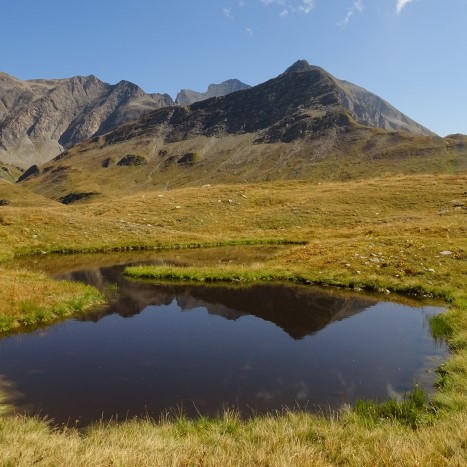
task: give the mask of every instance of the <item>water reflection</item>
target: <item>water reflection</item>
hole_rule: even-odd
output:
[[[125,279],[122,275],[123,267],[110,267],[69,273],[59,277],[69,280],[84,282],[93,285],[103,291],[113,288],[118,290],[118,297],[109,310],[87,315],[84,320],[98,320],[110,311],[124,317],[130,317],[139,313],[148,306],[157,306],[170,305],[174,300],[183,312],[198,308],[205,308],[209,314],[217,315],[230,320],[236,320],[245,315],[252,315],[275,324],[296,340],[317,332],[333,321],[344,319],[356,314],[377,303],[377,299],[363,298],[354,295],[341,297],[335,294],[325,293],[322,289],[296,285],[274,284],[258,284],[245,287],[212,286],[173,284],[158,285],[139,283]]]
[[[17,407],[54,418],[57,422],[85,424],[103,418],[121,418],[147,414],[156,418],[166,410],[181,407],[189,415],[214,415],[226,407],[237,407],[244,415],[281,409],[285,406],[309,410],[326,410],[363,398],[382,399],[403,394],[417,380],[429,389],[433,381],[433,370],[447,354],[445,344],[433,341],[426,324],[428,316],[441,311],[434,307],[412,308],[361,296],[329,293],[309,287],[261,284],[246,288],[210,287],[179,284],[157,285],[129,281],[122,276],[122,266],[71,272],[61,277],[94,284],[102,290],[113,290],[114,297],[109,306],[87,315],[80,320],[70,320],[32,333],[12,336],[0,340],[0,373],[15,391]]]

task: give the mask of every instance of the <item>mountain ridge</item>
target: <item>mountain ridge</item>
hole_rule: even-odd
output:
[[[194,103],[214,97],[221,97],[236,91],[252,88],[251,86],[244,83],[237,79],[230,79],[218,84],[213,83],[209,84],[206,92],[199,92],[188,89],[182,89],[176,96],[175,103],[179,105],[190,105]]]
[[[59,79],[38,79],[22,81],[5,73],[0,73],[0,159],[23,168],[46,162],[75,144],[111,131],[122,125],[159,109],[169,109],[164,113],[170,122],[179,120],[178,129],[187,134],[201,134],[200,129],[211,125],[198,122],[195,126],[200,128],[181,128],[180,118],[204,108],[213,114],[203,116],[204,122],[215,121],[219,116],[219,107],[223,101],[196,108],[200,103],[247,91],[256,90],[272,80],[251,87],[235,79],[209,85],[207,93],[203,93],[187,90],[186,99],[197,101],[185,106],[179,92],[178,105],[166,94],[147,94],[135,84],[123,80],[114,85],[104,83],[93,75]],[[356,85],[336,78],[320,67],[308,64],[305,60],[299,60],[274,80],[299,75],[319,74],[330,89],[328,97],[344,108],[346,113],[358,124],[395,131],[402,130],[415,134],[435,136],[432,132],[403,114],[381,98]],[[254,110],[246,99],[238,98],[237,127],[243,114],[248,117],[242,128],[237,128],[234,133],[263,130],[268,121],[277,117],[277,110],[265,99],[267,110],[261,107],[256,108],[256,124],[252,123]],[[304,132],[311,132],[313,125],[301,128],[299,121],[310,124],[310,115],[296,113],[297,118],[277,123],[267,134],[257,135],[256,141],[271,142],[275,140],[291,141]],[[217,121],[217,129],[209,128],[208,135],[229,133],[229,129]],[[308,104],[295,101],[290,103],[296,109],[300,107],[305,108]],[[277,93],[269,100],[281,104]],[[276,92],[289,93],[294,90],[283,89]],[[311,91],[301,87],[301,91],[308,95]],[[171,139],[181,138],[172,133]],[[322,121],[315,128],[324,126]],[[319,112],[315,109],[315,121]],[[341,113],[341,120],[345,120],[345,115]],[[231,115],[235,109],[229,109]]]
[[[362,87],[345,80],[338,79],[322,68],[317,66],[311,65],[305,60],[299,60],[285,70],[284,74],[291,73],[301,73],[319,70],[332,78],[338,87],[341,101],[351,115],[357,122],[366,126],[382,128],[388,130],[403,130],[413,134],[424,135],[436,135],[434,132],[411,119],[382,98],[369,91]]]
[[[228,134],[259,133],[254,142],[290,142],[297,138],[318,134],[327,128],[344,127],[351,124],[351,120],[361,125],[398,131],[402,130],[413,134],[425,136],[436,136],[434,133],[405,116],[380,98],[355,85],[345,84],[321,68],[309,65],[306,61],[300,60],[278,76],[251,88],[219,97],[212,98],[193,103],[189,106],[164,108],[143,116],[139,120],[117,129],[105,138],[108,143],[122,141],[132,133],[136,135],[143,131],[154,129],[158,137],[163,137],[168,142],[180,141],[195,136],[224,136]],[[352,95],[344,94],[344,86],[351,87]],[[385,118],[383,113],[378,113],[376,108],[382,108],[391,119]],[[365,107],[359,100],[364,100],[368,103]]]
[[[41,194],[65,202],[83,201],[103,196],[113,196],[145,190],[228,183],[261,182],[271,180],[346,180],[369,177],[375,174],[436,173],[463,171],[467,168],[465,140],[461,137],[444,139],[428,131],[423,135],[410,133],[403,129],[391,130],[364,125],[354,118],[342,98],[342,90],[335,78],[324,70],[299,63],[278,76],[251,88],[197,102],[189,106],[171,106],[152,111],[109,132],[73,146],[49,163],[32,169],[23,175],[21,183]]]
[[[111,85],[101,81],[93,75],[58,79],[37,79],[22,81],[5,73],[0,73],[0,160],[26,167],[34,163],[46,162],[63,151],[63,149],[92,136],[100,131],[107,131],[147,112],[173,103],[171,96],[160,94],[147,94],[135,84],[124,81]]]

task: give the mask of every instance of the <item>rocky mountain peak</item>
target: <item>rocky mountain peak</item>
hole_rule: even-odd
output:
[[[61,153],[63,149],[98,134],[101,134],[153,110],[173,104],[172,100],[167,95],[147,94],[137,85],[127,81],[121,81],[114,86],[101,81],[93,75],[72,77],[63,79],[36,79],[23,81],[1,72],[0,77],[0,157],[3,161],[21,166],[25,168],[33,164],[45,162]]]
[[[286,69],[285,73],[289,73],[302,72],[311,71],[318,68],[309,64],[306,60],[298,60],[288,68]]]
[[[133,83],[126,80],[121,80],[114,86],[117,88],[121,88],[134,90],[134,91],[142,89],[139,86]]]
[[[182,89],[178,94],[175,102],[179,105],[190,105],[196,102],[199,102],[214,97],[221,97],[240,90],[250,89],[250,86],[237,79],[230,79],[218,84],[215,83],[209,84],[207,92],[198,92],[188,89]]]
[[[209,84],[208,89],[208,94],[213,94],[228,91],[233,92],[237,90],[240,90],[251,87],[246,85],[237,79],[230,79],[218,84]]]

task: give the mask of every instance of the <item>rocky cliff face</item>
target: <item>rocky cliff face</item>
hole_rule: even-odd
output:
[[[214,97],[221,97],[240,90],[248,89],[252,87],[236,79],[231,79],[218,84],[210,84],[206,93],[198,92],[188,89],[182,89],[178,94],[175,103],[181,105],[188,105]]]
[[[147,94],[137,86],[124,80],[116,85],[109,85],[92,76],[53,80],[38,80],[22,81],[0,72],[0,160],[25,167],[49,160],[60,153],[63,149],[90,137],[110,130],[145,113],[174,103],[168,95]]]
[[[328,73],[318,67],[310,65],[304,60],[299,60],[285,71],[288,73],[308,73],[319,69],[328,76],[333,79],[338,90],[340,103],[343,105],[355,121],[365,126],[380,128],[390,131],[395,131],[402,130],[412,134],[429,136],[433,136],[434,133],[408,117],[387,102],[381,98],[365,89],[347,81],[337,79]]]
[[[356,121],[366,126],[382,128],[389,131],[396,130],[401,130],[406,131],[412,134],[423,135],[433,135],[434,133],[408,117],[387,102],[381,98],[369,92],[365,89],[348,82],[335,79],[339,89],[341,101]]]

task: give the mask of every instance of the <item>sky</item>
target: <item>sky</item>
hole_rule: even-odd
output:
[[[442,136],[454,133],[467,133],[467,0],[112,0],[0,0],[0,70],[21,79],[56,78],[93,74],[103,81],[114,84],[121,80],[133,81],[147,92],[169,93],[173,98],[182,87],[205,92],[209,83],[218,83],[233,77],[253,86],[277,76],[298,59],[320,66],[338,78],[350,81],[378,95],[415,120]]]

